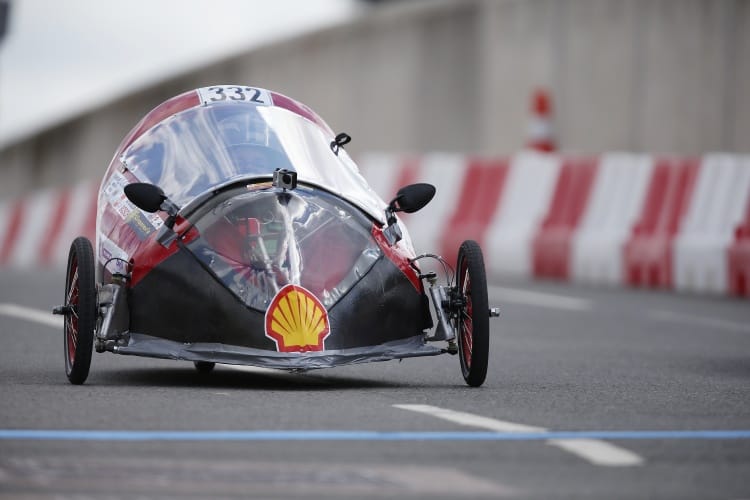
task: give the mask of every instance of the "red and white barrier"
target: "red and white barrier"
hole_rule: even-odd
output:
[[[545,215],[561,164],[559,157],[530,151],[523,151],[510,160],[510,170],[500,202],[494,209],[494,213],[489,225],[487,237],[483,249],[491,271],[497,274],[509,274],[528,277],[532,274],[532,255],[531,251],[533,238]],[[449,232],[454,229],[449,227],[445,230]]]
[[[570,278],[569,266],[572,242],[582,216],[586,209],[592,184],[597,171],[597,162],[592,158],[564,158],[547,213],[534,238],[532,246],[534,276],[555,278],[565,280]]]
[[[460,241],[473,238],[482,244],[488,271],[491,275],[557,279],[591,283],[671,288],[679,290],[750,295],[750,156],[709,154],[702,158],[668,158],[622,153],[609,153],[597,158],[571,157],[526,150],[511,157],[486,158],[449,154],[411,156],[368,154],[359,159],[360,169],[375,191],[388,202],[401,186],[416,182],[429,182],[437,186],[436,197],[424,211],[402,215],[418,252],[440,253],[453,264]],[[80,233],[93,238],[98,182],[86,182],[71,188],[41,191],[21,199],[0,201],[0,266],[26,267],[64,264],[71,240]]]
[[[406,178],[434,183],[442,195],[436,211],[429,207],[406,220],[418,252],[438,250],[451,261],[462,239],[476,239],[483,247],[488,271],[492,274],[568,280],[591,283],[672,288],[679,290],[750,295],[750,157],[712,153],[702,159],[657,157],[624,153],[609,153],[597,158],[576,158],[525,151],[510,158],[481,159],[431,155],[406,160],[392,155],[389,162],[366,154],[360,161],[362,172],[383,198],[391,198],[399,186],[398,180]],[[404,169],[421,172],[416,177],[404,174]],[[437,164],[449,158],[442,168]],[[449,173],[456,168],[460,176]],[[380,191],[389,185],[390,191]]]
[[[733,294],[738,295],[750,295],[750,200],[748,199],[742,220],[735,229],[735,236],[729,247],[728,255],[729,292]]]
[[[23,198],[0,201],[0,266],[23,268],[51,266],[62,266],[66,261],[69,248],[73,239],[81,234],[93,240],[96,221],[96,207],[99,183],[88,181],[72,187],[42,190]]]
[[[692,200],[674,243],[674,287],[681,290],[698,291],[723,292],[727,290],[729,277],[728,270],[727,250],[735,237],[735,229],[741,222],[750,194],[750,157],[742,157],[723,154],[712,154],[704,157],[693,191]]]
[[[439,253],[452,263],[456,260],[458,246],[465,239],[476,239],[493,257],[499,273],[530,275],[531,261],[529,250],[534,233],[546,210],[549,194],[553,188],[560,164],[558,157],[526,150],[511,159],[470,157],[448,154],[429,154],[419,158],[394,155],[367,154],[358,161],[361,171],[375,191],[386,201],[392,199],[404,179],[408,178],[410,182],[430,182],[438,187],[435,198],[424,211],[402,216],[408,227],[418,253],[427,252]]]
[[[623,272],[622,249],[629,235],[643,201],[653,165],[653,160],[650,156],[622,153],[610,153],[602,156],[587,207],[575,237],[572,242],[572,279],[577,282],[616,285],[621,283]]]
[[[469,158],[457,202],[452,207],[452,214],[447,225],[453,230],[449,231],[442,230],[438,248],[438,252],[450,262],[456,262],[459,245],[466,239],[474,239],[482,245],[486,243],[491,221],[497,207],[500,203],[509,170],[509,163],[507,159],[495,159]]]

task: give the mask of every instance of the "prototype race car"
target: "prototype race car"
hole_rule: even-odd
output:
[[[68,259],[64,304],[53,311],[64,316],[65,371],[71,384],[82,384],[88,376],[93,348],[99,352],[193,361],[199,371],[210,371],[217,363],[253,365],[295,371],[447,353],[459,355],[463,377],[470,386],[480,386],[486,378],[489,347],[489,318],[498,312],[489,308],[482,252],[476,241],[466,241],[460,246],[455,277],[440,257],[430,254],[416,256],[407,231],[396,214],[421,210],[432,198],[436,190],[430,183],[404,186],[388,204],[369,188],[343,147],[351,139],[346,133],[335,134],[312,109],[284,95],[256,87],[221,85],[189,91],[164,102],[146,115],[123,140],[102,180],[98,201],[96,251],[84,236],[73,240]],[[437,272],[421,272],[419,260],[438,259],[445,270],[445,284],[438,284]]]

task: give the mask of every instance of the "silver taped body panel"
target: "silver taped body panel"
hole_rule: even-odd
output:
[[[187,344],[131,332],[128,345],[115,348],[117,354],[132,355],[191,361],[205,361],[228,364],[252,365],[268,368],[291,370],[305,370],[327,368],[349,364],[436,355],[443,354],[445,350],[424,344],[424,339],[421,335],[405,339],[372,346],[348,349],[301,353],[286,353],[215,343],[197,343]]]

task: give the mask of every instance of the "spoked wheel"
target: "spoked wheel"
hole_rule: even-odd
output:
[[[215,363],[213,362],[201,361],[195,361],[194,364],[196,370],[200,373],[208,373],[212,371],[215,367]]]
[[[463,301],[457,318],[456,331],[458,339],[458,350],[463,377],[469,386],[478,387],[485,381],[488,363],[489,345],[489,310],[486,277],[481,248],[474,240],[467,240],[462,243],[459,249],[456,271],[457,275],[456,280],[458,295]]]
[[[91,361],[94,333],[96,325],[96,296],[94,270],[93,249],[88,239],[84,237],[78,237],[73,242],[70,249],[67,267],[64,314],[64,342],[66,375],[72,384],[81,384],[85,382],[89,372]]]

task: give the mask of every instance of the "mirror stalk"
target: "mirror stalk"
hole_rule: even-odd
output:
[[[167,217],[157,236],[157,240],[163,247],[167,248],[177,239],[177,235],[173,228],[176,221],[176,217],[179,209],[177,205],[167,198],[165,198],[160,207],[161,210],[167,213]]]
[[[403,236],[397,221],[394,210],[390,204],[385,211],[386,215],[387,225],[384,229],[383,233],[389,245],[393,246],[401,240]]]
[[[160,210],[166,212],[168,216],[166,220],[164,225],[171,229],[173,228],[179,208],[177,205],[167,198],[165,198],[160,207]]]

